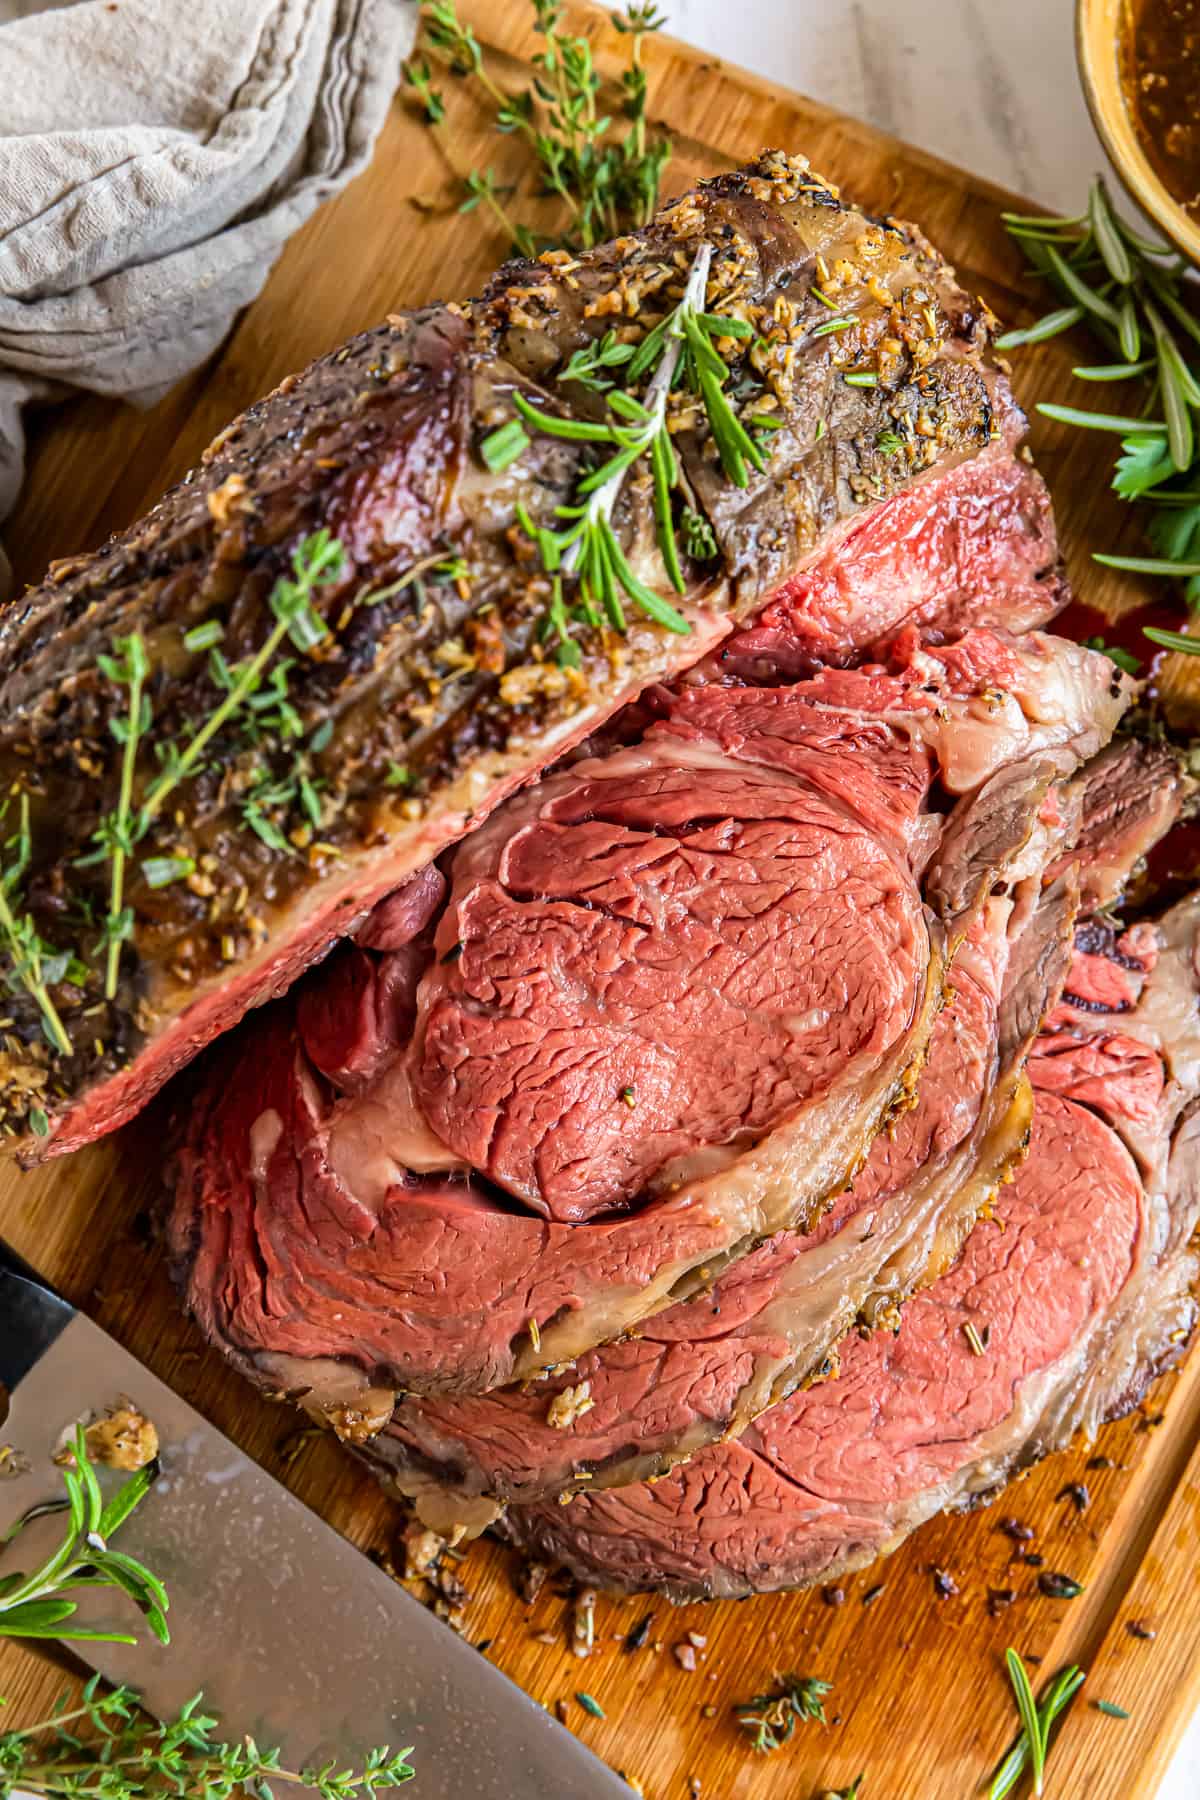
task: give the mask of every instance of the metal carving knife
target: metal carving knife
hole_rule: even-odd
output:
[[[162,1475],[115,1540],[163,1577],[170,1593],[171,1645],[158,1646],[125,1599],[98,1588],[80,1594],[80,1624],[138,1631],[137,1647],[90,1642],[71,1646],[108,1680],[132,1684],[158,1716],[169,1716],[200,1689],[230,1738],[249,1732],[262,1744],[280,1744],[289,1767],[316,1766],[334,1756],[342,1767],[376,1744],[413,1748],[417,1779],[406,1789],[420,1800],[629,1800],[629,1788],[543,1709],[259,1467],[102,1330],[52,1292],[0,1243],[0,1382],[8,1391],[8,1417],[0,1403],[0,1437],[28,1460],[29,1473],[0,1484],[0,1531],[37,1502],[62,1491],[50,1459],[65,1425],[126,1395],[154,1422],[160,1436]],[[37,1544],[20,1543],[21,1566],[62,1526],[56,1519],[28,1527]],[[16,1545],[5,1554],[3,1567],[18,1566]]]

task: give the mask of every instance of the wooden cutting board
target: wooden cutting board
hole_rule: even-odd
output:
[[[464,1628],[498,1665],[550,1707],[563,1700],[569,1725],[652,1800],[807,1800],[864,1772],[863,1800],[939,1800],[976,1794],[1013,1734],[1014,1715],[1001,1655],[1010,1643],[1050,1672],[1071,1661],[1092,1670],[1053,1753],[1051,1793],[1094,1800],[1151,1796],[1200,1691],[1200,1590],[1192,1549],[1200,1537],[1200,1355],[1094,1446],[1056,1457],[1022,1481],[991,1511],[933,1522],[891,1560],[846,1582],[840,1606],[813,1593],[677,1611],[662,1603],[599,1601],[594,1655],[580,1662],[567,1649],[568,1600],[548,1587],[530,1611],[514,1595],[512,1558],[493,1545],[475,1547],[460,1571],[473,1594]],[[499,181],[520,183],[514,206],[531,216],[519,146],[487,134],[470,98],[454,85],[448,122],[433,136],[398,99],[369,171],[297,235],[263,292],[210,363],[148,414],[85,398],[34,424],[27,491],[6,535],[20,579],[37,579],[50,558],[93,546],[149,506],[231,416],[286,374],[397,307],[474,290],[506,250],[481,211],[460,217],[455,173],[492,163]],[[145,1225],[162,1149],[155,1112],[116,1139],[30,1176],[0,1169],[0,1231],[50,1279],[334,1525],[365,1548],[387,1552],[398,1536],[397,1514],[334,1442],[297,1433],[294,1415],[257,1397],[209,1351],[181,1315]],[[661,38],[647,45],[651,111],[676,137],[668,190],[773,145],[802,151],[868,209],[916,218],[1004,319],[1023,323],[1037,309],[997,215],[1011,197],[867,127]],[[1056,496],[1068,565],[1089,602],[1113,613],[1146,599],[1139,587],[1088,565],[1089,546],[1135,547],[1136,522],[1107,492],[1106,442],[1036,424],[1032,442]],[[809,1722],[773,1757],[754,1756],[729,1711],[786,1669],[832,1681],[826,1728]],[[523,86],[534,41],[519,0],[465,0],[464,8],[505,83]],[[13,1725],[41,1714],[72,1666],[7,1644],[0,1648],[0,1685]],[[1070,376],[1073,348],[1062,339],[1021,355],[1016,376],[1022,399],[1090,400]],[[1075,1601],[1047,1600],[996,1521],[1007,1514],[1033,1525],[1044,1564],[1086,1584]],[[622,43],[602,12],[571,8],[594,42],[601,69],[618,67]],[[652,1611],[649,1647],[626,1654],[619,1639]],[[690,1630],[704,1639],[690,1674],[672,1653]],[[988,1589],[1015,1589],[1015,1603],[991,1617]],[[1088,1705],[1089,1696],[1119,1703],[1133,1715],[1123,1722]],[[947,1571],[959,1591],[936,1598],[932,1570]],[[1080,1480],[1091,1496],[1083,1513],[1062,1490]],[[571,1697],[590,1693],[607,1715],[595,1719]]]

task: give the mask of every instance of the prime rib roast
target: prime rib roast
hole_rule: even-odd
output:
[[[8,1016],[0,1043],[0,1125],[26,1161],[70,1150],[117,1126],[203,1050],[178,1087],[162,1221],[173,1268],[200,1328],[249,1379],[327,1422],[441,1530],[498,1529],[594,1581],[691,1597],[803,1584],[886,1551],[934,1511],[983,1498],[1025,1463],[1131,1403],[1189,1333],[1200,1043],[1194,1020],[1199,903],[1123,929],[1113,907],[1192,792],[1172,751],[1114,734],[1137,688],[1106,655],[1044,631],[1068,599],[1049,496],[1021,443],[1025,421],[989,348],[993,321],[914,226],[861,213],[799,158],[772,151],[667,205],[645,229],[585,254],[506,264],[479,299],[395,316],[291,379],[232,425],[146,519],[0,614],[1,927]],[[654,404],[663,440],[606,483],[598,440]],[[563,554],[554,535],[569,518],[601,519],[597,551]],[[599,372],[649,365],[640,396]]]

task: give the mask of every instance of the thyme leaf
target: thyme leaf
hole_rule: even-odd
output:
[[[832,1683],[788,1672],[780,1677],[775,1689],[733,1707],[739,1723],[749,1737],[753,1750],[760,1754],[770,1754],[782,1747],[793,1735],[797,1722],[816,1721],[825,1724],[824,1696],[831,1691]]]

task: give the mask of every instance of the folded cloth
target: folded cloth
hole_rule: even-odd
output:
[[[217,346],[237,311],[256,296],[288,235],[368,161],[416,27],[416,0],[77,0],[0,0],[0,521],[15,502],[23,464],[22,404],[79,388],[149,404]]]

